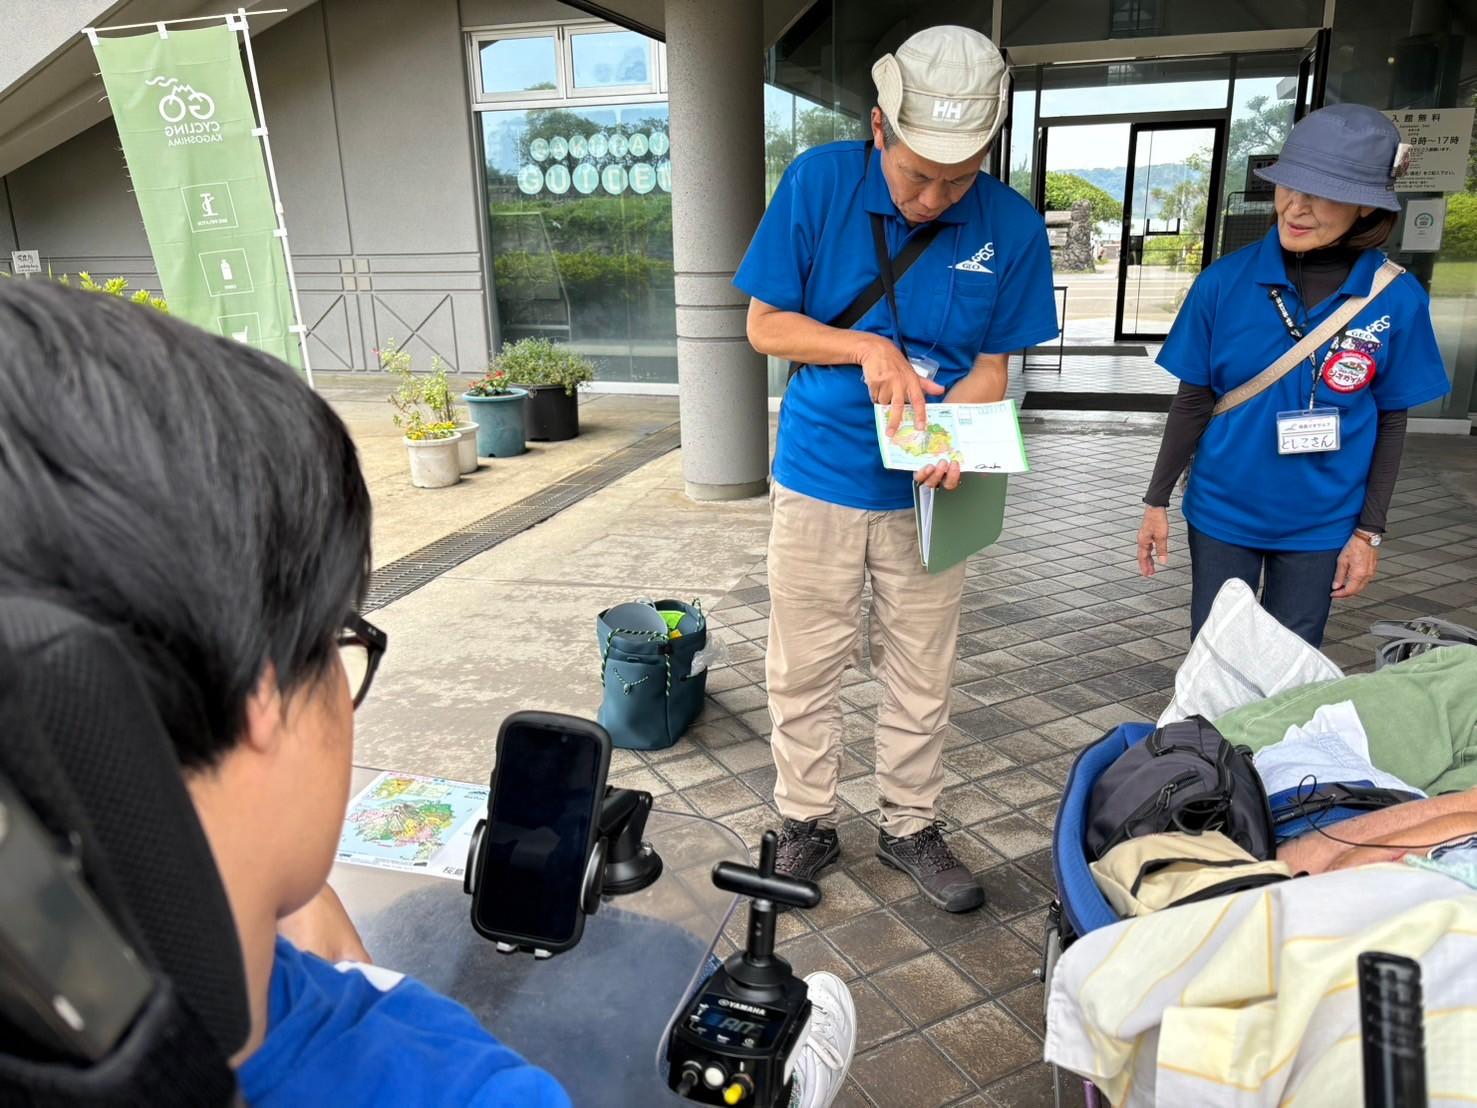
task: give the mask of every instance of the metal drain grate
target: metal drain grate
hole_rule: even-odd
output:
[[[362,611],[373,611],[407,595],[434,580],[448,570],[533,527],[642,466],[676,449],[680,444],[679,425],[674,423],[508,506],[471,523],[403,557],[376,569],[372,574]]]

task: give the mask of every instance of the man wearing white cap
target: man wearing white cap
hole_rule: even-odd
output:
[[[784,399],[771,493],[773,516],[768,565],[772,606],[766,667],[777,777],[775,801],[782,818],[777,868],[812,880],[840,856],[834,821],[843,732],[840,685],[844,669],[861,657],[863,583],[871,579],[871,669],[883,686],[876,712],[876,766],[882,824],[877,852],[883,862],[911,875],[928,898],[947,911],[972,911],[984,902],[983,890],[946,844],[936,821],[964,565],[930,575],[920,564],[909,475],[884,469],[876,445],[873,403],[890,405],[894,431],[908,406],[919,429],[926,426],[925,401],[991,402],[1005,395],[1008,352],[1051,339],[1057,332],[1050,254],[1042,220],[1026,201],[980,169],[1008,109],[1009,81],[1005,62],[989,40],[974,30],[946,25],[919,32],[873,67],[879,106],[871,114],[871,141],[831,143],[797,157],[776,192],[734,281],[751,299],[747,331],[754,348],[797,365]],[[944,491],[958,487],[955,466],[923,468],[915,480]]]

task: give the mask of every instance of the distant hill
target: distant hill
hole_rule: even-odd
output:
[[[1197,176],[1196,172],[1184,164],[1154,165],[1150,180],[1145,181],[1143,172],[1139,172],[1139,191],[1135,198],[1134,208],[1136,212],[1142,213],[1147,198],[1146,191],[1151,186],[1156,189],[1171,190],[1186,180]],[[1124,199],[1126,188],[1127,166],[1109,168],[1073,169],[1065,171],[1083,179],[1101,189],[1120,202]]]

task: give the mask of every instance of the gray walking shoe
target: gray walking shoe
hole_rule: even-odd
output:
[[[778,874],[807,881],[818,881],[820,873],[839,859],[840,853],[839,839],[835,830],[818,826],[817,821],[800,821],[786,818],[778,834],[775,869]]]
[[[944,840],[941,833],[942,821],[937,822],[910,836],[895,837],[879,830],[877,856],[882,862],[911,876],[928,899],[947,911],[957,913],[976,910],[985,903],[984,891],[968,870],[957,858]]]

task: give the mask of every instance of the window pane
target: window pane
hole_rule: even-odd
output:
[[[555,43],[553,36],[500,39],[482,43],[479,50],[482,87],[486,94],[503,94],[530,91],[557,90],[557,73]]]
[[[1297,54],[1239,59],[1233,101],[1224,183],[1224,196],[1221,202],[1222,223],[1216,249],[1219,257],[1258,241],[1274,221],[1273,187],[1255,176],[1252,169],[1278,153],[1291,129],[1297,78]]]
[[[650,40],[635,32],[619,31],[604,33],[576,34],[571,36],[574,68],[574,87],[583,89],[639,85],[646,86],[652,82]]]
[[[1221,108],[1227,105],[1229,86],[1229,60],[1225,57],[1186,60],[1146,61],[1052,67],[1043,70],[1042,117],[1053,117]]]
[[[1169,35],[1209,34],[1261,29],[1316,27],[1323,21],[1324,0],[1240,0],[1235,5],[1173,0],[1003,0],[1002,33],[1005,43],[1015,46]]]
[[[676,382],[676,355],[671,223],[671,166],[666,103],[481,112],[497,310],[504,343],[537,336],[568,345],[596,362],[598,380]]]

